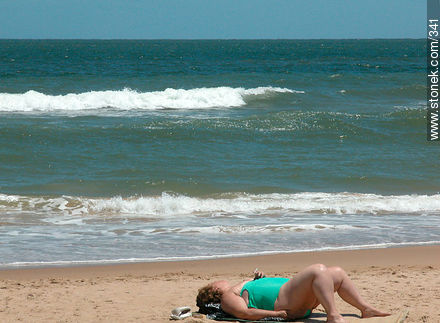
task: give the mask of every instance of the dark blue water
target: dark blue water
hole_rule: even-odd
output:
[[[425,62],[426,44],[424,40],[353,40],[155,41],[60,41],[0,40],[0,239],[10,248],[2,251],[3,263],[116,260],[223,255],[253,252],[252,243],[257,237],[265,247],[261,251],[277,251],[424,243],[439,241],[440,184],[439,167],[440,152],[436,144],[426,141],[425,101],[426,97]],[[200,245],[190,251],[178,247],[194,244]]]

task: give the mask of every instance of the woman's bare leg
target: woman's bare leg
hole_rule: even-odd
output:
[[[322,265],[318,267],[320,272],[316,276],[313,281],[312,286],[313,291],[317,299],[324,308],[327,314],[327,322],[345,322],[337,309],[335,304],[334,291],[334,283],[332,277],[328,272],[328,269]]]
[[[330,267],[327,269],[331,276],[334,284],[334,291],[338,293],[341,298],[348,303],[357,308],[361,311],[363,318],[366,318],[376,316],[387,316],[391,314],[385,313],[378,310],[374,308],[369,304],[363,300],[354,284],[343,269],[339,267]]]
[[[344,323],[345,321],[336,308],[334,296],[334,283],[333,278],[325,265],[317,264],[308,267],[296,275],[288,282],[281,287],[275,306],[275,310],[285,309],[293,317],[298,317],[304,315],[305,311],[314,307],[318,303],[322,304],[327,314],[327,323]]]

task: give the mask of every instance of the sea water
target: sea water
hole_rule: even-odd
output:
[[[440,243],[440,149],[436,143],[426,141],[426,41],[412,40],[196,40],[192,41],[112,40],[0,40],[0,267],[14,266],[191,259],[296,251],[369,248]]]

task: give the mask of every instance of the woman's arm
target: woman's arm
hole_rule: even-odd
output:
[[[236,317],[237,318],[251,320],[258,320],[267,317],[278,317],[287,318],[287,314],[286,311],[277,311],[265,310],[253,308],[248,308],[243,298],[237,295],[232,292],[227,292],[222,295],[221,304],[222,309],[226,312]]]

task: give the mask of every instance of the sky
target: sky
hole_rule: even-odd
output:
[[[188,0],[0,0],[0,38],[75,39],[311,39],[382,38],[426,38],[426,0]]]

